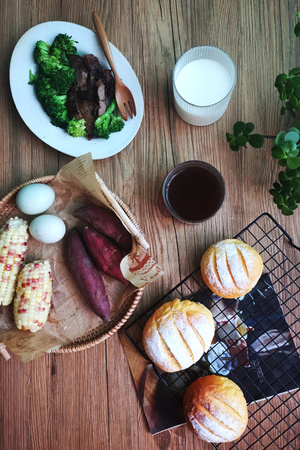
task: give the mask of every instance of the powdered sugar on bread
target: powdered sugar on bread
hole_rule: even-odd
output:
[[[210,375],[197,380],[189,386],[185,394],[183,402],[184,412],[188,426],[193,430],[198,437],[208,442],[230,442],[241,436],[245,429],[248,421],[248,415],[246,401],[240,388],[232,381],[225,377],[214,375]]]
[[[165,371],[170,372],[186,369],[198,361],[211,344],[214,334],[214,321],[211,313],[205,306],[186,300],[182,301],[175,299],[162,305],[152,316],[147,322],[143,331],[143,342],[145,351],[153,362],[159,367]]]
[[[201,272],[204,281],[211,290],[216,294],[225,298],[234,298],[244,295],[254,287],[262,273],[263,265],[260,255],[250,246],[239,240],[233,239],[227,239],[214,244],[206,251],[201,260]]]

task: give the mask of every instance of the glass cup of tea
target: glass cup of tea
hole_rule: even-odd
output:
[[[219,171],[213,166],[203,161],[191,160],[182,163],[173,168],[168,174],[163,182],[162,193],[164,202],[166,207],[172,216],[182,222],[193,224],[204,222],[214,216],[221,207],[224,201],[226,192],[224,179]]]
[[[225,112],[229,103],[236,81],[236,68],[234,63],[230,56],[224,51],[215,46],[199,46],[189,50],[182,55],[177,62],[174,68],[172,77],[173,81],[173,89],[175,110],[184,121],[192,125],[201,126],[205,126],[216,122]]]

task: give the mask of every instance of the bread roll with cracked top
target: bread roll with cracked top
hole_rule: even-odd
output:
[[[210,311],[204,305],[187,300],[180,301],[178,298],[174,300],[166,303],[157,309],[147,322],[143,331],[143,343],[145,351],[154,364],[166,372],[176,372],[188,368],[200,359],[204,352],[206,352],[210,346],[214,335],[215,327],[213,317]]]
[[[226,239],[212,245],[203,255],[200,266],[203,280],[213,293],[224,298],[238,298],[250,292],[257,283],[262,273],[263,267],[263,263],[261,257],[258,252],[249,245],[237,239]]]
[[[214,375],[210,375],[198,379],[188,387],[183,400],[183,410],[188,427],[201,439],[208,442],[215,443],[230,442],[237,439],[243,434],[248,422],[248,416],[247,405],[243,393],[237,384],[225,377]]]

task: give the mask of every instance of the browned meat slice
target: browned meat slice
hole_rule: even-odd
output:
[[[82,115],[79,108],[77,94],[78,90],[76,82],[74,82],[70,88],[67,93],[67,100],[66,104],[68,113],[69,119],[76,118],[77,120],[82,119]]]
[[[105,86],[102,80],[100,78],[95,81],[96,99],[97,100],[96,102],[98,107],[97,112],[97,116],[100,116],[105,113],[106,109],[106,101]]]
[[[70,54],[72,55],[68,55],[68,59],[71,65],[74,69],[74,72],[78,88],[81,88],[85,86],[87,82],[88,72],[88,71],[85,65],[84,60],[81,56]]]
[[[86,121],[86,128],[88,133],[88,137],[91,139],[93,135],[94,125],[95,120],[97,116],[96,114],[97,112],[97,106],[94,102],[89,99],[86,99],[78,98],[78,103],[79,109],[83,119]]]
[[[115,82],[114,78],[110,69],[103,69],[100,76],[105,85],[106,93],[107,97],[111,99],[113,99],[115,95]]]
[[[101,71],[101,67],[99,61],[97,57],[91,54],[87,55],[85,55],[83,59],[84,59],[84,62],[89,71],[95,71],[95,70],[99,72]]]

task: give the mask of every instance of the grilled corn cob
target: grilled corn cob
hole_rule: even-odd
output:
[[[50,264],[48,260],[39,260],[27,264],[23,267],[18,278],[17,286],[14,301],[14,318],[17,328],[24,330],[30,330],[31,332],[35,332],[43,327],[47,319],[51,301],[52,287],[52,280]]]
[[[21,266],[24,260],[27,248],[28,234],[28,225],[26,221],[17,217],[13,217],[8,220],[0,232],[0,305],[9,305],[13,299],[18,275],[21,269]]]

